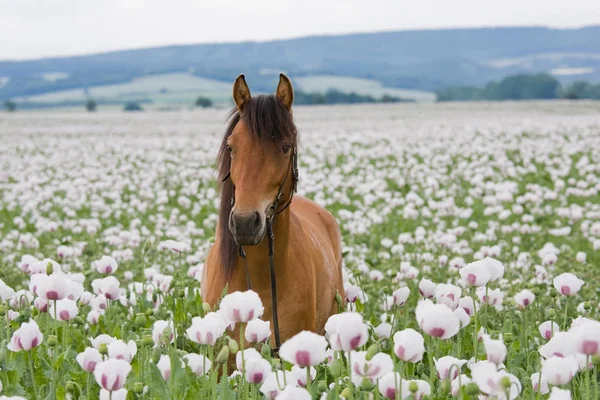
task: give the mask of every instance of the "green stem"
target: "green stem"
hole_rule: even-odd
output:
[[[240,392],[244,392],[244,399],[247,399],[245,388],[245,377],[246,373],[245,368],[244,344],[244,323],[240,323],[240,350],[242,353],[242,374],[240,382]]]
[[[33,369],[33,361],[31,353],[32,350],[26,352],[28,360],[29,368],[29,370],[32,382],[34,397],[37,400],[38,398],[38,390]]]
[[[350,400],[354,399],[353,394],[353,384],[351,378],[352,370],[351,355],[351,351],[352,350],[348,351],[348,367],[347,365],[348,371],[348,376],[350,379],[348,383],[349,392],[349,396]]]
[[[473,303],[473,314],[474,318],[473,327],[473,353],[475,361],[475,362],[479,361],[477,360],[478,354],[478,336],[477,338],[478,331],[477,327],[478,323],[477,309],[476,302],[476,292],[474,288],[472,292],[473,299],[472,297]]]
[[[564,322],[564,326],[563,328],[566,332],[567,328],[568,312],[568,297],[565,297],[565,305]]]

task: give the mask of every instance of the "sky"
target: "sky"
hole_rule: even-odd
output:
[[[571,28],[600,24],[599,0],[294,0],[5,0],[0,0],[0,60],[25,59],[96,53],[116,50],[179,44],[285,39],[313,35],[419,29],[499,26],[548,26],[558,28]]]

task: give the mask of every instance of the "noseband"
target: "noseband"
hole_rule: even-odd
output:
[[[271,299],[272,305],[273,323],[275,334],[276,347],[272,351],[277,353],[281,345],[277,308],[276,281],[274,262],[274,242],[273,223],[274,217],[282,212],[289,207],[293,199],[294,194],[297,190],[297,184],[299,176],[297,162],[297,154],[296,145],[292,149],[292,155],[284,179],[279,187],[278,192],[274,200],[266,210],[266,232],[268,240],[268,248],[271,288]],[[278,210],[280,201],[283,194],[283,189],[287,181],[290,174],[290,169],[292,172],[292,188],[288,200],[282,208]],[[239,245],[239,256],[243,259],[248,290],[252,290],[252,287],[247,264],[247,257],[243,246]],[[235,205],[235,192],[231,199],[231,205]],[[230,178],[230,172],[221,180],[225,181]]]

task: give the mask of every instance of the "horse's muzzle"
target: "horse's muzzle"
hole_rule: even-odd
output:
[[[229,220],[229,228],[237,243],[242,246],[253,245],[259,244],[264,236],[266,224],[264,213],[256,211],[242,212],[237,213],[232,210]]]

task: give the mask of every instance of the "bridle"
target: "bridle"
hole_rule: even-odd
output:
[[[290,163],[287,168],[285,176],[279,187],[275,200],[266,208],[266,233],[268,240],[268,248],[271,288],[271,297],[273,320],[275,335],[276,347],[272,349],[274,353],[278,352],[281,345],[277,308],[276,281],[274,262],[274,242],[273,223],[274,217],[282,212],[289,207],[293,199],[294,194],[297,190],[297,184],[299,176],[297,162],[297,150],[295,145],[291,148],[292,154],[290,158]],[[292,188],[288,200],[281,209],[278,209],[281,198],[283,194],[283,189],[287,181],[290,174],[290,169],[292,172]],[[239,256],[243,259],[248,290],[252,290],[252,287],[247,264],[247,257],[243,246],[239,245]],[[235,191],[230,201],[232,206],[235,204]],[[230,178],[230,172],[221,180],[225,181]]]

